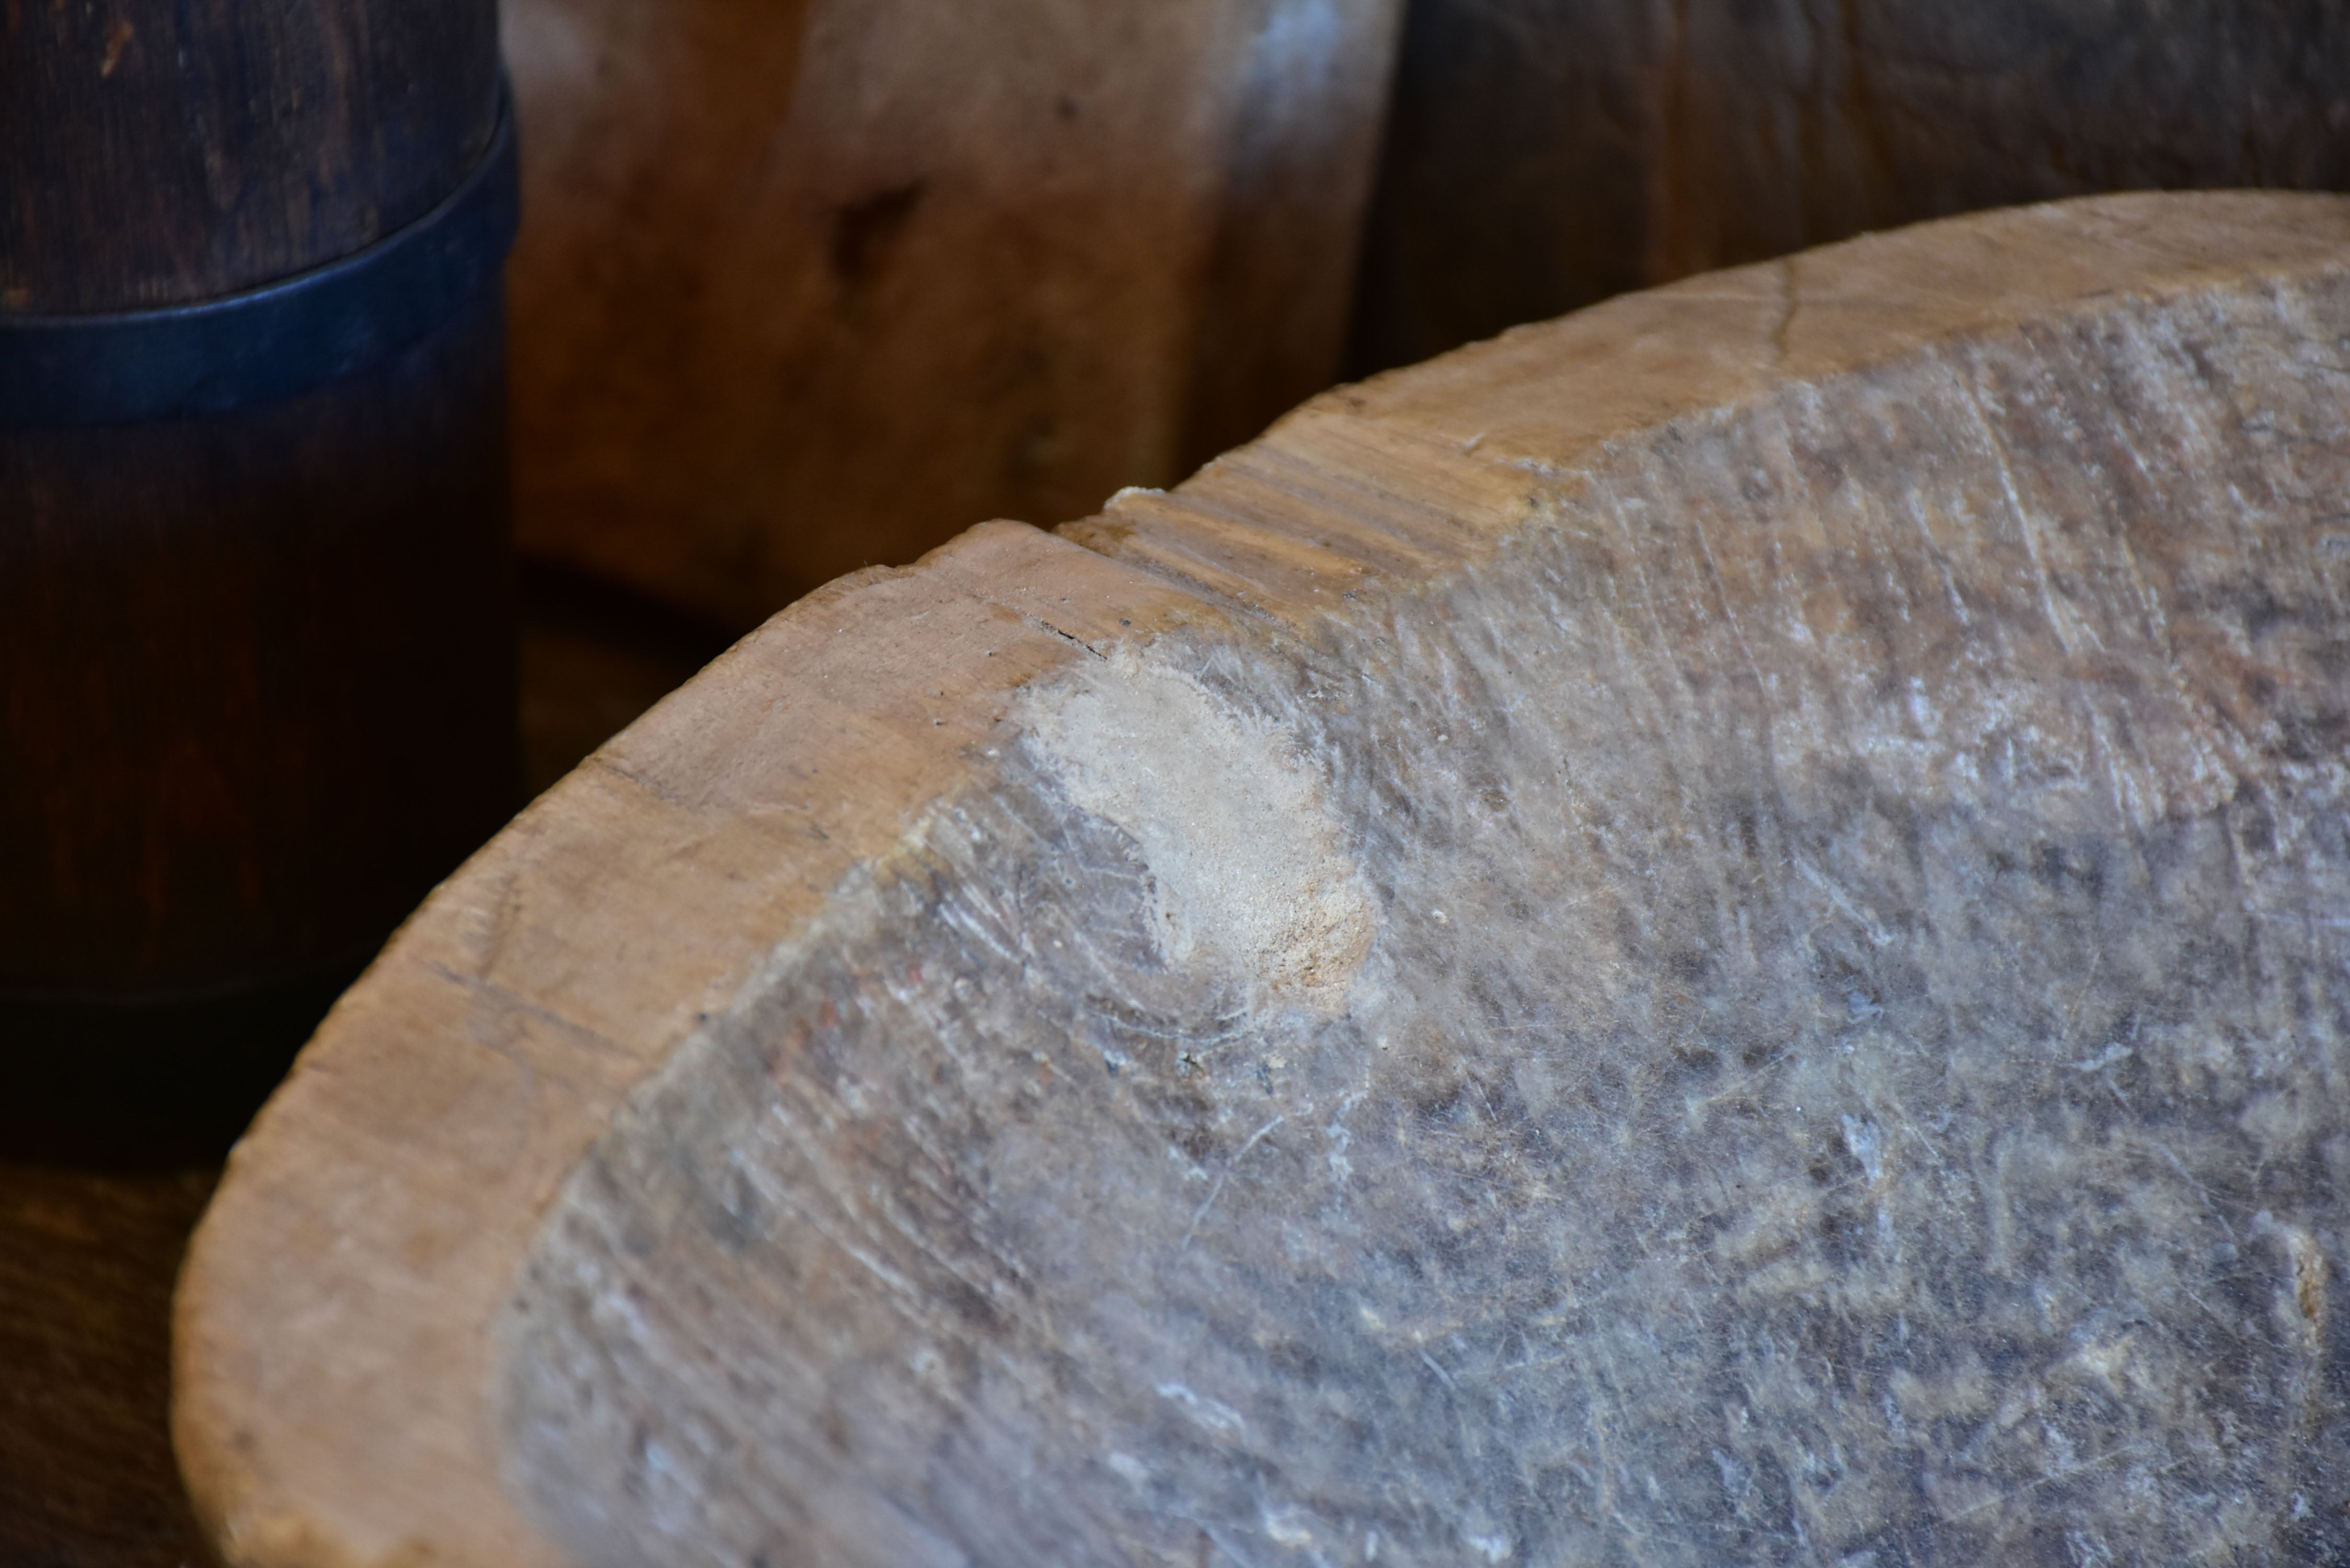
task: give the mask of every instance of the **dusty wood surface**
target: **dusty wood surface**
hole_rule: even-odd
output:
[[[1211,0],[1200,4],[1042,0],[963,8],[915,1],[507,0],[504,40],[525,112],[525,228],[511,268],[518,517],[522,545],[746,627],[825,580],[868,564],[902,564],[977,520],[1082,515],[1123,483],[1167,483],[1336,379],[1355,250],[1388,75],[1399,0]]]
[[[1058,536],[991,524],[908,570],[848,578],[778,617],[572,774],[443,888],[337,1012],[229,1168],[179,1302],[177,1441],[201,1506],[237,1563],[1605,1563],[2324,1560],[2350,1544],[2350,1334],[2344,1329],[2345,762],[2350,204],[2326,197],[2117,198],[1913,229],[1632,297],[1319,400],[1171,494],[1131,493]]]
[[[2337,66],[2350,48],[2350,9],[2329,0],[1412,0],[1377,197],[1365,234],[1363,284],[1350,354],[1356,373],[1403,364],[1624,291],[1922,220],[2012,203],[2140,188],[2350,188],[2350,81]]]

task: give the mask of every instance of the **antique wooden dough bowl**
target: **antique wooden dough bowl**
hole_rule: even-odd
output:
[[[1632,296],[1319,400],[1171,493],[1131,493],[1057,534],[993,523],[907,568],[847,577],[775,618],[544,797],[435,895],[332,1017],[238,1153],[195,1246],[180,1298],[178,1443],[200,1505],[237,1563],[329,1565],[1284,1563],[2312,1563],[2350,1549],[2350,1338],[2339,1312],[2350,1162],[2350,202],[2219,193],[2103,199],[1932,224]]]

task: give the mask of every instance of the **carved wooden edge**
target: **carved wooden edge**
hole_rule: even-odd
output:
[[[847,576],[776,616],[541,798],[434,894],[334,1012],[238,1150],[192,1247],[178,1298],[175,1440],[199,1510],[232,1563],[271,1568],[562,1562],[503,1488],[492,1325],[548,1202],[622,1097],[810,919],[849,873],[886,854],[932,801],[987,774],[1019,688],[1180,627],[1259,639],[1307,631],[1360,591],[1409,592],[1476,568],[1598,457],[1779,386],[1856,374],[1936,342],[2096,311],[2102,303],[2314,275],[2350,265],[2350,199],[2216,192],[2100,198],[1929,223],[1631,296],[1317,399],[1171,493],[1128,492],[1055,537],[1018,524],[984,524],[909,567]]]

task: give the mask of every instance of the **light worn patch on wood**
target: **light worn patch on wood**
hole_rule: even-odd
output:
[[[1377,926],[1376,902],[1347,851],[1346,827],[1326,799],[1308,732],[1238,707],[1191,675],[1121,649],[1103,668],[1082,667],[1073,690],[1037,693],[1016,720],[1027,732],[1031,766],[1054,779],[1073,809],[1130,839],[1148,881],[1143,930],[1157,964],[1200,967],[1241,981],[1256,1005],[1295,1001],[1335,1012],[1368,950]]]
[[[1059,542],[1008,526],[786,615],[591,763],[457,880],[339,1012],[231,1169],[182,1294],[182,1454],[239,1560],[720,1563],[2319,1562],[2350,1549],[2350,1338],[2338,1312],[2350,1145],[2350,204],[2322,197],[2116,199],[1939,224],[1640,296],[1322,400],[1171,495],[1129,494]],[[424,1116],[380,1106],[431,1069],[462,1073]],[[263,1282],[249,1267],[273,1245],[307,1262]]]

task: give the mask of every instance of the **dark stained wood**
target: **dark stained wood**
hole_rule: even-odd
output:
[[[218,1173],[215,1166],[174,1166],[149,1127],[121,1127],[115,1166],[73,1168],[21,1163],[27,1145],[0,1133],[0,1565],[21,1568],[202,1568],[211,1560],[187,1504],[168,1439],[167,1411],[170,1292],[186,1237]],[[689,675],[723,643],[716,633],[609,589],[539,570],[519,584],[524,648],[523,726],[529,765],[550,780]]]
[[[327,1005],[415,901],[510,814],[517,791],[499,314],[494,300],[378,369],[292,400],[205,420],[0,435],[0,1147],[217,1151],[241,1127]]]
[[[19,1568],[202,1568],[213,1562],[184,1497],[168,1439],[169,1303],[184,1241],[218,1175],[212,1167],[137,1175],[0,1164],[0,1563]]]
[[[1057,535],[993,523],[904,571],[859,574],[779,615],[562,783],[440,890],[342,1004],[249,1137],[198,1232],[177,1304],[175,1438],[203,1519],[243,1568],[451,1564],[1211,1563],[2343,1562],[2350,1537],[2350,1317],[2338,1310],[2350,1137],[2350,845],[2347,841],[2350,403],[2328,368],[2350,323],[2350,198],[2228,193],[2102,198],[1929,224],[1627,297],[1315,402],[1170,493],[1131,492]]]
[[[88,5],[6,0],[0,7],[0,308],[71,314],[197,299],[294,273],[350,253],[392,232],[442,200],[481,154],[495,124],[495,8],[483,0],[331,0],[322,4],[258,5],[234,0],[103,0]]]
[[[534,796],[553,785],[600,745],[726,649],[733,638],[729,630],[605,581],[540,561],[523,566],[515,582],[520,642],[520,727],[525,792]]]
[[[868,564],[908,561],[983,517],[1083,515],[1121,485],[1166,483],[1327,382],[1338,369],[1352,252],[1368,191],[1400,0],[1002,0],[983,6],[904,0],[510,0],[504,34],[523,115],[525,226],[512,264],[517,535],[521,545],[743,629],[828,578]]]
[[[1993,206],[2123,189],[2245,186],[2350,189],[2350,7],[2332,0],[1411,0],[1378,186],[1367,228],[1349,362],[1356,375],[1399,364],[1638,287],[1911,222]]]
[[[186,990],[364,951],[511,806],[512,654],[504,623],[506,569],[496,524],[503,473],[498,317],[493,304],[380,369],[293,400],[206,420],[26,432],[0,439],[0,492],[12,499],[0,545],[11,613],[0,618],[0,668],[11,768],[0,772],[0,885],[42,895],[0,902],[0,990]]]
[[[333,996],[415,901],[512,810],[517,786],[508,566],[503,306],[493,290],[413,347],[331,385],[231,412],[130,424],[0,430],[0,1148],[49,1147],[88,1131],[107,1147],[216,1150],[238,1127]],[[204,298],[332,262],[391,233],[444,200],[477,163],[496,124],[496,22],[492,0],[344,0],[293,6],[112,0],[86,7],[8,3],[0,19],[0,312],[101,313]]]

